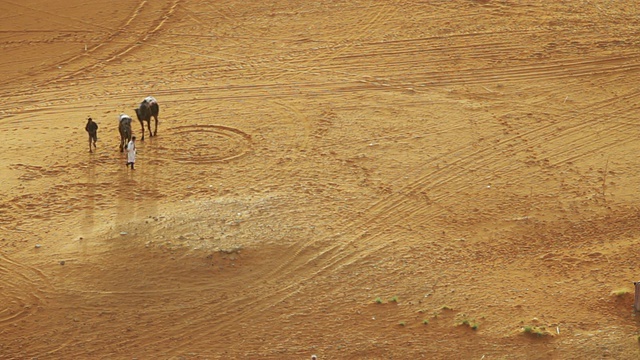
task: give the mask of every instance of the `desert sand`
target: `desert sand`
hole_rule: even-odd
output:
[[[0,47],[0,359],[310,359],[314,353],[320,359],[631,359],[640,357],[638,318],[634,312],[634,281],[640,280],[639,239],[640,133],[638,117],[640,62],[640,5],[630,1],[583,0],[565,1],[348,1],[48,0],[1,1]],[[161,106],[157,136],[141,139],[140,123],[132,124],[138,143],[136,170],[129,170],[119,149],[118,114],[135,116],[134,109],[147,96],[154,96]],[[97,150],[90,154],[84,125],[90,116],[99,124]]]

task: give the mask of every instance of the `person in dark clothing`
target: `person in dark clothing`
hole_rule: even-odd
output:
[[[91,153],[92,151],[92,143],[94,148],[96,148],[97,136],[98,125],[97,123],[93,121],[91,117],[90,116],[87,120],[87,125],[86,123],[85,129],[87,132],[89,136],[89,149]]]

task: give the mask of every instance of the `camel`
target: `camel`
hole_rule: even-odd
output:
[[[159,106],[155,98],[151,96],[147,96],[141,103],[139,107],[135,109],[136,114],[139,121],[141,125],[142,131],[142,135],[141,140],[144,140],[144,123],[146,120],[148,127],[150,137],[151,136],[157,136],[158,118],[159,110]],[[152,116],[155,120],[155,129],[153,133],[151,131],[151,120]]]
[[[131,140],[132,135],[131,124],[132,120],[131,117],[125,114],[119,114],[119,131],[121,139],[120,144],[120,152],[123,152],[126,144]]]

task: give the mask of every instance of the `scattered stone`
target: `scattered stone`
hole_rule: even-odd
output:
[[[240,254],[240,253],[243,248],[243,246],[241,245],[236,245],[228,248],[220,249],[217,251],[227,254]]]
[[[37,244],[36,243],[35,248],[41,248],[41,244]]]
[[[120,235],[123,236],[125,236],[129,233],[122,231],[124,232],[120,232]]]
[[[65,265],[65,261],[63,260],[59,262],[61,266],[62,265]]]

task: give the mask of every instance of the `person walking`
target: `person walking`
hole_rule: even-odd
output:
[[[86,123],[85,129],[87,132],[89,136],[89,149],[91,153],[92,151],[92,143],[94,148],[96,148],[97,136],[98,125],[97,123],[93,121],[91,117],[90,116],[87,120],[87,125]]]
[[[126,147],[127,151],[127,166],[130,166],[133,171],[134,167],[134,166],[136,154],[136,147],[135,143],[136,137],[132,136],[131,140],[129,142]]]

